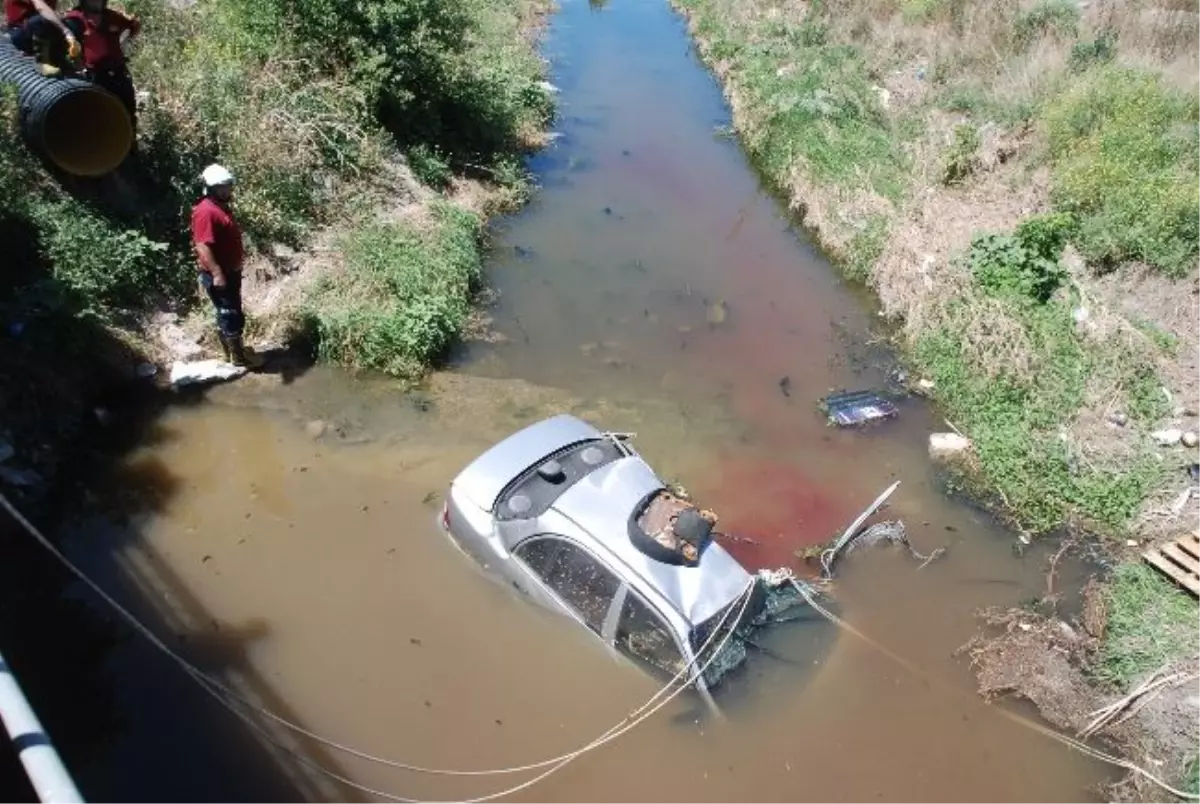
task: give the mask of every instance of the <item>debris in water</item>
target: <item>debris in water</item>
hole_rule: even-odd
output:
[[[410,638],[410,643],[416,646],[422,646],[422,642],[419,638]]]
[[[778,383],[781,393],[786,397],[790,397],[791,383],[790,376],[785,376],[778,381]]]
[[[326,431],[327,427],[326,423],[320,420],[314,420],[306,423],[306,432],[311,439],[319,439]]]
[[[719,326],[726,323],[728,316],[728,305],[726,301],[722,299],[709,306],[706,317],[709,324],[713,326]]]
[[[971,448],[970,440],[958,433],[934,433],[929,436],[929,454],[931,458],[936,460],[953,458],[962,454]]]
[[[611,207],[607,206],[606,205],[603,209],[604,214],[607,215],[612,215],[613,212]]]
[[[170,381],[173,386],[181,386],[226,381],[240,377],[247,373],[247,368],[214,359],[191,362],[177,361],[173,363],[170,377]]]
[[[840,427],[855,426],[869,422],[892,418],[898,415],[898,410],[894,404],[873,392],[867,391],[834,393],[824,398],[821,403],[830,422]]]

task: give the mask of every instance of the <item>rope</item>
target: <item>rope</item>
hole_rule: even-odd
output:
[[[264,730],[231,705],[236,703],[275,723],[327,747],[366,761],[399,769],[432,775],[455,776],[481,776],[511,774],[553,766],[557,767],[526,784],[540,781],[562,765],[624,733],[661,708],[665,701],[646,712],[664,694],[690,670],[719,633],[739,600],[743,602],[736,621],[740,620],[750,600],[753,582],[730,605],[694,659],[686,665],[662,688],[643,704],[601,735],[579,749],[539,762],[497,769],[479,770],[458,770],[429,768],[379,757],[324,737],[250,701],[217,679],[196,667],[170,647],[72,562],[0,492],[0,505],[44,548],[124,619],[138,633],[183,668],[185,672],[230,710],[265,734]],[[408,800],[361,787],[317,765],[320,770],[336,780],[366,792],[399,801]],[[735,629],[730,629],[719,647],[700,671],[701,675],[724,647]],[[693,683],[698,676],[694,676],[665,700],[670,700]],[[315,764],[276,742],[277,746],[310,765]],[[485,801],[498,796],[481,799]]]
[[[1194,801],[1200,800],[1200,795],[1176,789],[1131,761],[1110,755],[1067,735],[1062,734],[1044,725],[1002,708],[996,708],[997,712],[1007,719],[1076,750],[1090,757],[1117,767],[1121,767],[1144,777],[1162,789],[1182,799]],[[793,585],[814,609],[831,622],[850,633],[895,661],[920,678],[927,681],[932,679],[913,663],[862,632],[820,605],[802,583],[792,578]],[[954,693],[965,694],[956,688],[949,687]],[[972,695],[972,701],[977,699]]]
[[[532,779],[499,792],[476,798],[466,800],[466,804],[480,804],[520,792],[540,782],[587,752],[610,742],[643,722],[693,684],[721,653],[735,629],[731,628],[726,634],[721,643],[701,668],[682,685],[651,709],[617,731],[616,727],[582,748],[563,756],[550,768]],[[277,747],[290,755],[305,766],[360,792],[403,804],[417,804],[417,800],[403,797],[359,783],[332,771],[291,748],[282,745],[259,724],[234,707],[215,690],[208,687],[209,679],[200,674],[193,676],[228,709]],[[740,621],[752,597],[753,584],[750,584],[740,598],[741,604],[735,622]],[[697,655],[702,655],[720,630],[735,605],[731,604],[720,622]],[[651,701],[663,694],[681,674],[677,674],[670,682],[653,697]],[[451,800],[428,804],[455,804]],[[682,672],[695,665],[694,658]]]

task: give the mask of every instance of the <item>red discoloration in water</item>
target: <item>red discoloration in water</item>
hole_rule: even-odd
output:
[[[796,466],[766,458],[759,461],[745,455],[720,461],[696,489],[703,506],[713,510],[721,517],[716,530],[735,536],[718,540],[750,570],[801,565],[794,553],[799,549],[827,541],[845,526],[855,514],[854,506],[839,495],[835,489],[823,485]]]

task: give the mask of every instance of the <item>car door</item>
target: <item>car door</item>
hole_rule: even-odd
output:
[[[518,583],[518,587],[540,599],[545,605],[561,607],[598,635],[602,634],[605,620],[617,592],[621,586],[621,580],[600,560],[577,543],[552,534],[542,534],[522,541],[513,549],[513,554],[533,583],[525,585]]]

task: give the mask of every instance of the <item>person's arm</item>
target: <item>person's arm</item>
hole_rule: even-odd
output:
[[[192,229],[193,241],[198,263],[200,267],[211,275],[214,287],[224,287],[226,283],[225,275],[212,249],[212,245],[215,241],[215,235],[212,217],[199,207],[192,217]]]
[[[110,7],[107,11],[116,17],[119,22],[123,32],[127,32],[129,38],[136,36],[141,32],[141,22],[137,17],[122,9]]]
[[[195,246],[196,253],[199,264],[205,270],[212,276],[214,287],[224,287],[226,283],[225,275],[221,267],[217,261],[209,244],[197,242]]]
[[[66,25],[53,8],[44,0],[31,0],[32,4],[39,15],[59,29],[70,44],[77,41],[74,34]]]

